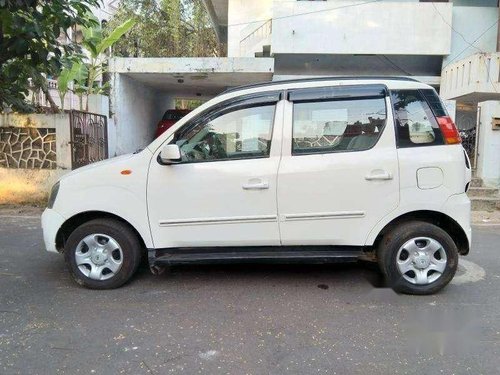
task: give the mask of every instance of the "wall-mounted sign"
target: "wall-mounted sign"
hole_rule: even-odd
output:
[[[492,130],[500,130],[500,118],[498,117],[493,117],[492,120]]]

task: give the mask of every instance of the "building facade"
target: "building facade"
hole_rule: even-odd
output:
[[[203,0],[220,41],[227,44],[227,57],[218,58],[154,59],[114,59],[111,64],[113,75],[113,92],[111,98],[110,155],[116,155],[130,151],[151,141],[156,124],[166,109],[173,108],[176,98],[190,98],[207,99],[234,85],[271,79],[275,80],[302,77],[347,75],[410,76],[435,87],[447,102],[450,113],[455,119],[464,136],[464,145],[467,149],[479,176],[489,184],[500,185],[500,131],[494,131],[491,122],[496,115],[495,105],[482,103],[500,100],[498,37],[498,0],[420,1],[416,0],[370,1],[323,0],[319,1],[287,0]]]

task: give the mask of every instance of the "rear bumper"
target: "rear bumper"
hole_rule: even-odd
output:
[[[55,210],[47,208],[43,213],[41,219],[43,234],[44,241],[46,250],[50,252],[58,252],[56,245],[56,236],[60,228],[66,219],[57,212]]]
[[[451,195],[446,202],[443,208],[443,212],[456,221],[460,225],[464,232],[467,237],[468,243],[468,249],[472,248],[471,247],[472,232],[471,225],[471,202],[466,193]]]

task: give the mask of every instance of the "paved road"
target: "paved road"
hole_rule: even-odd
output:
[[[32,217],[7,217],[0,212],[0,374],[302,374],[500,374],[500,228],[475,228],[473,250],[455,283],[438,295],[425,297],[397,296],[387,289],[373,287],[379,283],[378,272],[363,265],[291,266],[196,266],[176,268],[168,275],[152,276],[145,267],[128,286],[112,291],[90,291],[77,286],[70,279],[61,256],[44,252],[38,218]]]

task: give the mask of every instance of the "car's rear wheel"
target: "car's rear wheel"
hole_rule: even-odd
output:
[[[419,222],[415,221],[405,223],[397,226],[387,233],[384,236],[377,253],[379,265],[389,284],[395,291],[408,294],[418,294],[423,295],[436,293],[448,284],[452,279],[456,272],[458,264],[458,248],[448,233],[437,226],[426,222]]]
[[[140,243],[136,235],[126,224],[114,219],[96,219],[83,224],[75,229],[68,239],[65,246],[65,258],[74,279],[79,284],[92,289],[110,289],[119,287],[128,281],[136,271],[140,263],[141,257],[141,248]]]

